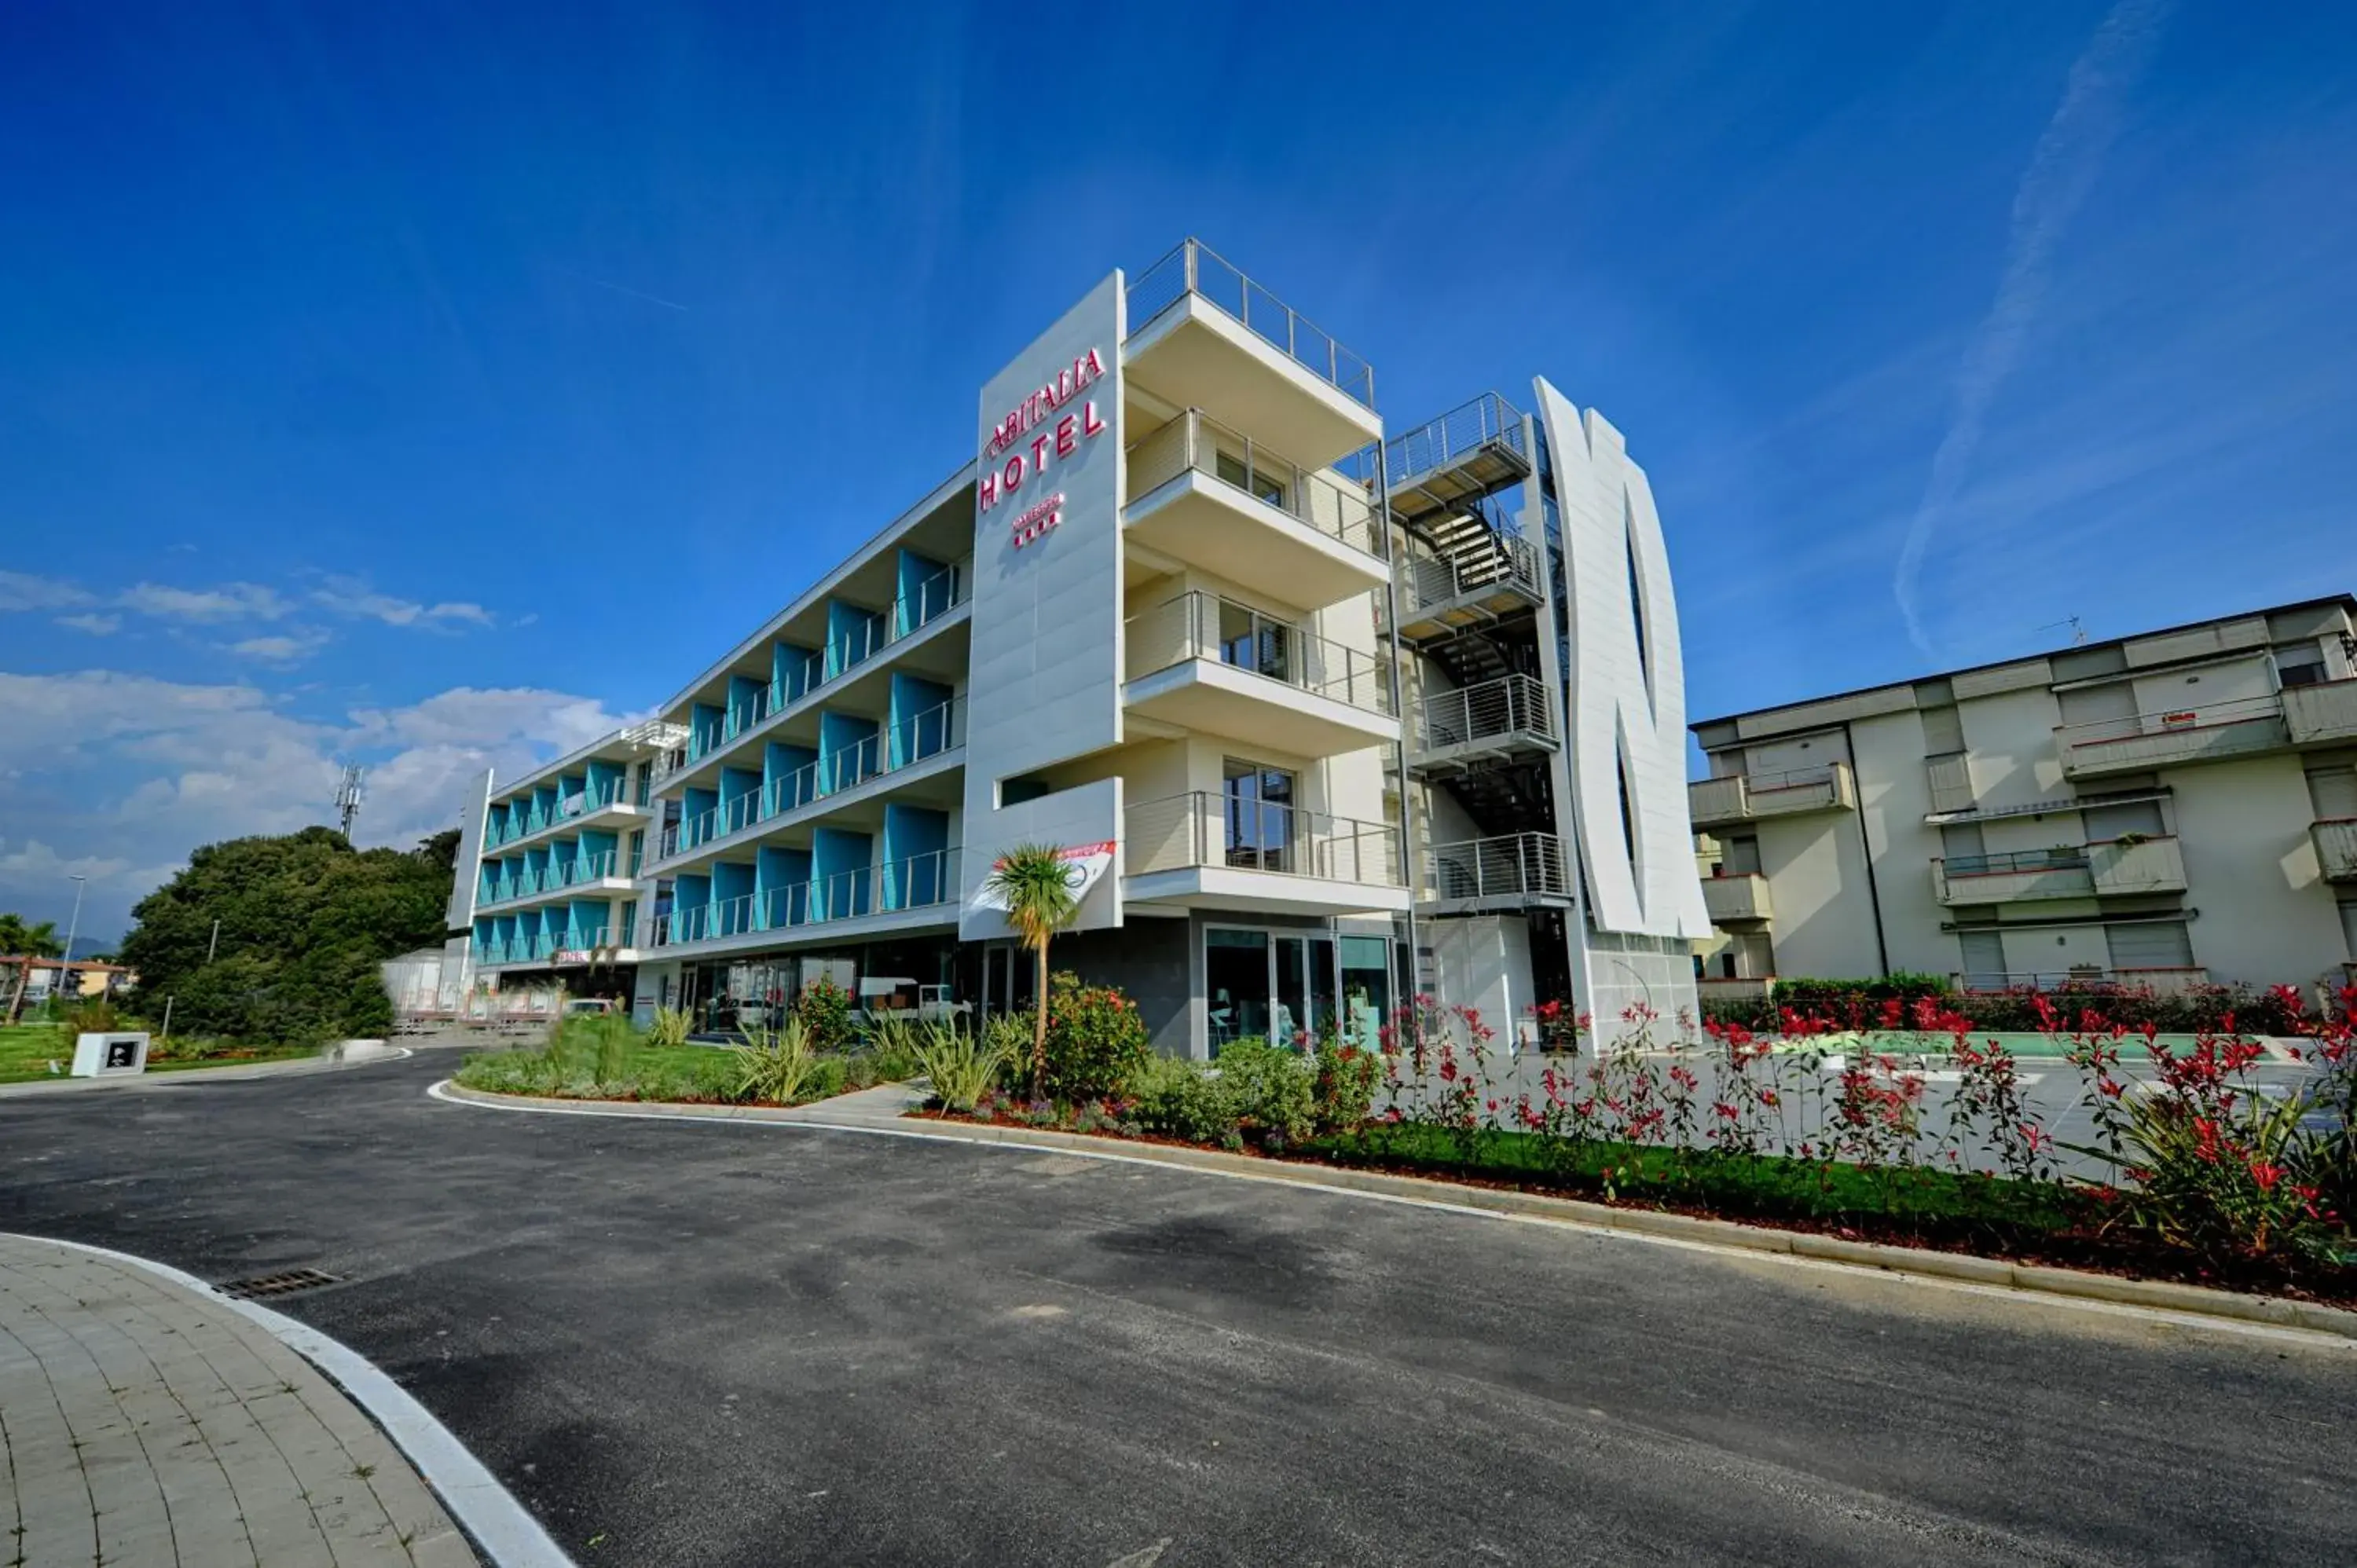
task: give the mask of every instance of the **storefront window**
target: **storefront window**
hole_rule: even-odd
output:
[[[1265,931],[1214,929],[1206,929],[1206,995],[1209,1004],[1209,1040],[1212,1056],[1224,1045],[1243,1038],[1266,1038],[1270,1023],[1269,937]]]
[[[1380,1031],[1392,1010],[1392,942],[1385,938],[1346,936],[1339,938],[1342,1006],[1342,1036],[1347,1041],[1367,1049],[1380,1049]]]

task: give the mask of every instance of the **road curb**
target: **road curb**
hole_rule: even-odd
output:
[[[490,1107],[648,1119],[775,1123],[1083,1155],[1095,1158],[1146,1164],[1655,1239],[1703,1247],[1781,1256],[1976,1286],[2318,1334],[2357,1343],[2357,1313],[2296,1300],[1870,1242],[1652,1210],[1619,1208],[1570,1198],[1456,1184],[1442,1180],[1057,1131],[827,1110],[838,1101],[791,1108],[587,1101],[501,1094],[468,1089],[446,1079],[430,1090],[439,1098]]]
[[[109,1090],[167,1089],[186,1084],[250,1081],[279,1077],[296,1077],[346,1070],[404,1059],[415,1054],[414,1047],[385,1045],[382,1041],[349,1041],[310,1056],[260,1062],[228,1063],[216,1067],[149,1071],[133,1076],[84,1078],[58,1077],[0,1085],[0,1100]],[[356,1045],[380,1047],[351,1058],[340,1054],[343,1047]]]

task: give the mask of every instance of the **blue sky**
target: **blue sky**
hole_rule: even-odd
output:
[[[2037,5],[1060,8],[237,5],[10,7],[0,15],[0,907],[63,918],[75,870],[93,878],[86,928],[106,932],[199,842],[323,819],[340,756],[375,768],[362,842],[403,841],[455,819],[465,776],[567,747],[661,697],[963,460],[981,382],[1092,282],[1198,233],[1375,364],[1380,406],[1400,427],[1491,385],[1523,403],[1534,371],[1612,419],[1652,477],[1672,548],[1696,716],[2059,644],[2073,614],[2098,636],[2350,587],[2357,450],[2356,14],[2338,5],[2050,0]]]

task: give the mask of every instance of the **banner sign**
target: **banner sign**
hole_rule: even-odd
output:
[[[1057,854],[1065,865],[1065,881],[1076,904],[1084,898],[1111,865],[1115,849],[1114,842],[1107,841],[1058,848]],[[973,908],[1006,912],[1007,905],[986,879],[973,899]]]

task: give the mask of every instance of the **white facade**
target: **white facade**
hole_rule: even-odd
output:
[[[1690,786],[1700,865],[1720,938],[1706,957],[1706,989],[1750,990],[1770,975],[1837,977],[1932,972],[1988,990],[2099,979],[2156,985],[2341,983],[2357,950],[2357,603],[2347,597],[2289,606],[1695,725],[1713,777]]]
[[[1054,962],[1130,991],[1164,1049],[1203,1055],[1237,1038],[1372,1033],[1402,995],[1398,941],[1421,923],[1483,914],[1491,930],[1451,932],[1418,972],[1423,981],[1513,1015],[1547,997],[1645,995],[1665,1013],[1692,1002],[1691,936],[1706,931],[1684,823],[1675,614],[1649,491],[1608,425],[1555,400],[1579,443],[1566,467],[1521,467],[1537,489],[1567,487],[1558,540],[1554,493],[1512,521],[1423,512],[1422,532],[1392,525],[1406,488],[1435,491],[1470,452],[1380,482],[1386,449],[1369,370],[1348,350],[1192,241],[1135,277],[1112,273],[981,389],[974,459],[661,705],[655,749],[630,759],[630,831],[641,835],[608,904],[612,946],[640,1010],[683,1004],[713,1029],[765,1020],[820,972],[857,987],[873,1006],[944,996],[990,1008],[1021,1002],[1032,977],[983,891],[993,862],[1012,844],[1042,842],[1103,863]],[[1513,886],[1469,901],[1433,881],[1440,833],[1481,838],[1469,808],[1428,785],[1426,768],[1469,774],[1487,765],[1501,698],[1517,746],[1541,743],[1550,758],[1522,789],[1548,813]],[[576,883],[514,889],[512,801],[543,806],[561,764],[491,794],[484,871],[451,915],[514,978],[522,898],[571,898]],[[1501,610],[1522,617],[1515,681],[1462,685],[1421,645]],[[1548,637],[1566,561],[1594,553],[1609,590]],[[1631,737],[1593,768],[1571,767],[1593,728],[1566,722],[1591,702],[1613,704],[1598,733]],[[1592,849],[1553,827],[1557,804],[1611,829]],[[1512,557],[1524,564],[1505,588],[1460,565]],[[1610,908],[1584,916],[1576,891],[1584,875],[1611,888]],[[1525,455],[1544,442],[1519,413],[1511,438]],[[1394,564],[1412,555],[1421,575],[1403,591]]]

